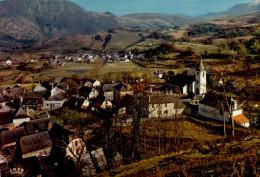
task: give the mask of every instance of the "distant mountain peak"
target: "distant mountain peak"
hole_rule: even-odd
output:
[[[252,5],[256,6],[260,4],[260,0],[256,0],[253,2],[249,4]]]

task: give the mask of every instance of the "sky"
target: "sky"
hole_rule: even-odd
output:
[[[210,12],[218,12],[225,11],[236,4],[243,3],[251,3],[255,1],[253,0],[69,0],[79,5],[88,11],[99,12],[103,13],[104,12],[110,12],[116,15],[123,15],[135,13],[154,13],[175,14],[180,14],[192,16],[205,15]],[[259,2],[260,0],[255,0]]]

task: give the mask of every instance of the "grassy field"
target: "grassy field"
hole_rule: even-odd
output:
[[[122,72],[130,72],[134,74],[135,75],[141,75],[143,70],[142,68],[137,65],[133,64],[132,62],[122,63],[114,62],[116,63],[107,63],[103,65],[99,64],[101,65],[96,66],[95,64],[81,63],[71,63],[63,67],[53,70],[43,72],[44,75],[49,76],[56,77],[54,78],[60,79],[63,77],[71,77],[71,76],[76,74],[80,77],[93,78],[98,79],[95,77],[99,77],[99,79],[100,79],[106,76],[112,77],[112,78],[117,76],[118,75],[122,74]]]

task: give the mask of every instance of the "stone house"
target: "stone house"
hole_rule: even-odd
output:
[[[149,118],[160,118],[158,117],[165,118],[169,118],[178,115],[178,116],[182,114],[185,108],[185,105],[180,101],[182,100],[178,99],[176,95],[151,95],[149,96],[148,97],[148,110]]]

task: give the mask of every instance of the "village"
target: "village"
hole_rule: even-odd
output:
[[[15,168],[21,168],[21,161],[32,162],[32,166],[25,168],[34,169],[39,163],[39,166],[44,166],[44,159],[52,156],[52,164],[55,167],[46,167],[46,169],[57,167],[61,164],[69,165],[71,163],[77,164],[81,158],[84,162],[83,173],[85,176],[94,175],[99,172],[106,169],[108,165],[115,167],[122,164],[123,159],[122,155],[116,149],[112,158],[108,159],[107,149],[99,143],[103,140],[94,141],[94,145],[90,143],[92,138],[99,136],[97,132],[101,131],[104,122],[112,118],[111,126],[119,127],[119,123],[114,121],[120,118],[120,126],[125,127],[134,124],[136,120],[134,118],[137,111],[141,112],[140,121],[148,119],[162,120],[165,119],[175,119],[183,116],[200,118],[204,120],[217,121],[222,125],[223,121],[229,124],[234,121],[235,126],[241,127],[247,129],[251,126],[257,126],[256,121],[252,122],[244,115],[242,105],[244,101],[228,98],[227,103],[224,96],[208,90],[207,85],[208,67],[204,66],[203,59],[199,59],[199,65],[186,71],[182,74],[178,74],[174,75],[168,74],[164,84],[151,84],[147,83],[143,80],[133,84],[123,82],[103,83],[97,80],[73,78],[69,78],[65,77],[59,81],[52,79],[41,81],[39,85],[35,86],[32,90],[28,90],[18,84],[11,88],[9,87],[2,90],[0,94],[1,154],[1,166],[13,164]],[[87,58],[91,61],[92,57],[88,55],[82,55],[81,58],[66,57],[65,60],[71,60],[78,62]],[[153,78],[158,79],[165,77],[165,73],[162,69],[153,73]],[[90,122],[84,122],[78,122],[78,115],[92,118]],[[123,61],[114,56],[108,56],[107,61]],[[70,120],[65,120],[67,110],[73,111]],[[132,54],[124,55],[124,62],[131,60]],[[86,123],[87,127],[82,127],[83,135],[76,126],[82,126]],[[66,124],[67,121],[75,121],[77,123],[73,125]],[[142,101],[141,105],[137,105],[137,100]],[[43,174],[43,171],[36,171],[37,174]],[[59,59],[54,59],[53,62],[60,62]],[[218,82],[221,88],[221,82]]]

